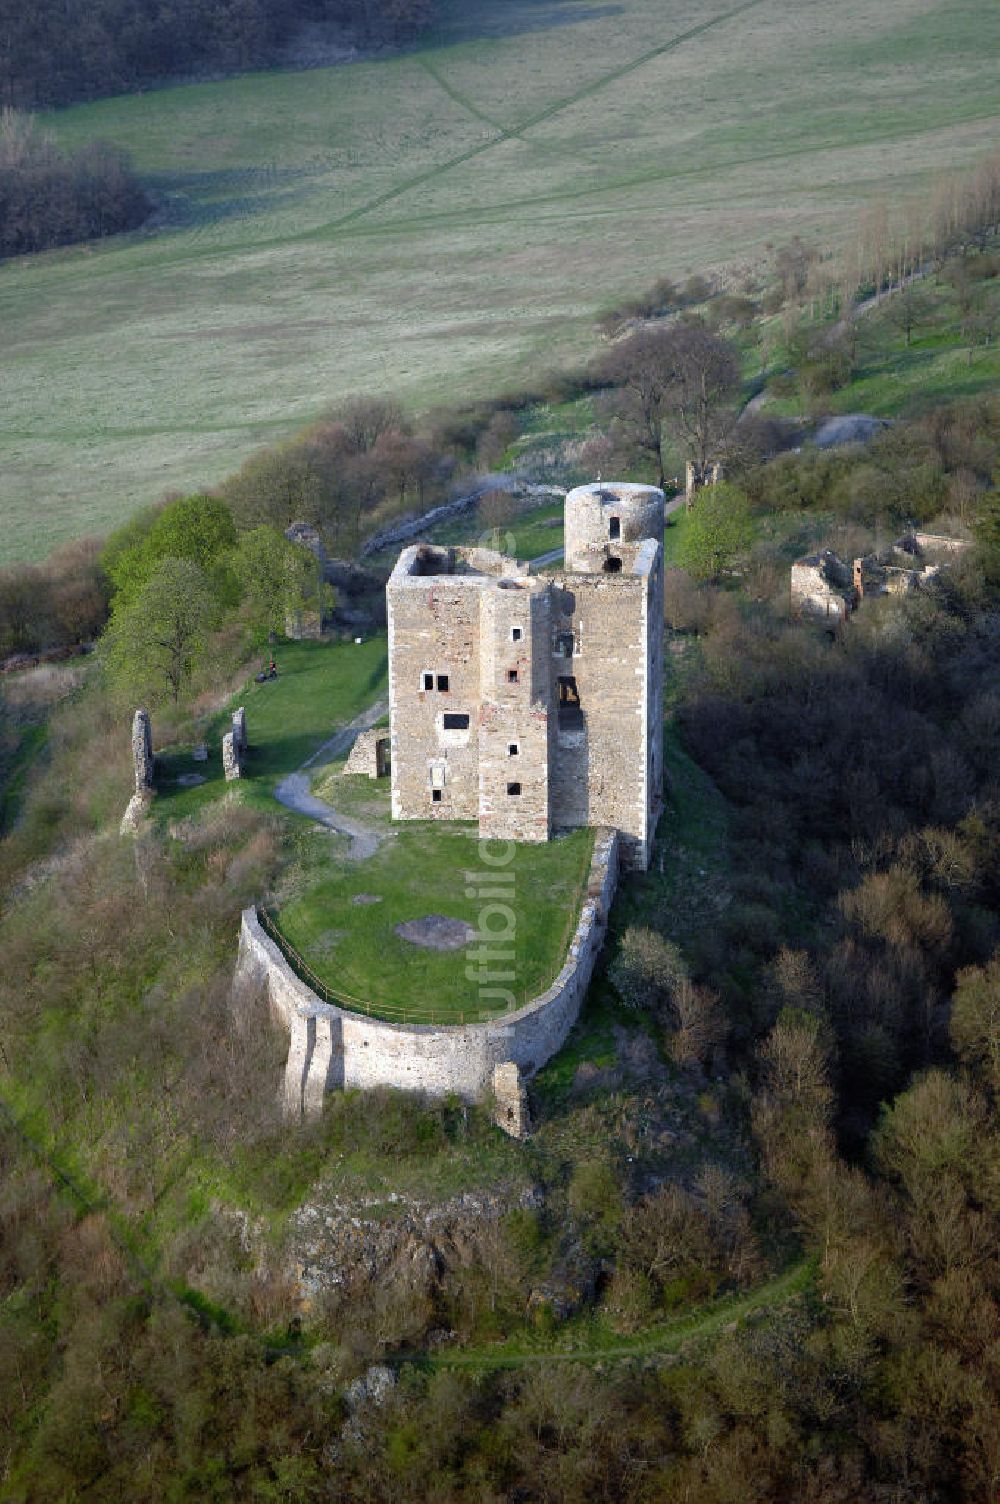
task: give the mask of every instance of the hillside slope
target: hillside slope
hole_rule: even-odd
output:
[[[623,0],[619,3],[518,0],[498,11],[485,0],[450,0],[432,45],[410,55],[314,72],[263,74],[82,106],[50,118],[62,144],[107,136],[131,150],[147,185],[162,201],[158,228],[113,242],[8,264],[0,275],[5,358],[0,376],[0,493],[6,521],[0,559],[37,556],[59,538],[106,528],[160,491],[216,481],[250,452],[350,393],[393,389],[416,406],[496,389],[528,371],[589,349],[594,308],[660,272],[674,274],[749,258],[796,232],[837,240],[849,233],[862,206],[885,191],[906,194],[980,156],[995,137],[1000,105],[1000,10],[967,0],[844,0],[835,8],[816,0]]]

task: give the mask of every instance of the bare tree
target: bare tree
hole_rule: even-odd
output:
[[[710,332],[701,320],[676,324],[664,329],[638,332],[611,351],[602,363],[602,373],[618,387],[617,417],[637,448],[652,458],[661,488],[665,484],[665,440],[672,436],[701,475],[705,473],[712,461],[720,455],[737,419],[736,398],[740,374],[738,356],[734,346]]]

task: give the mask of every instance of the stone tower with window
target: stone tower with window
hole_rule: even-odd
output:
[[[418,544],[403,550],[387,585],[389,654],[392,810],[394,819],[477,820],[483,838],[546,841],[555,829],[607,825],[620,831],[624,864],[645,869],[662,798],[663,558],[664,497],[656,487],[601,482],[570,491],[565,503],[565,569],[532,573],[528,566],[485,549],[445,549]]]

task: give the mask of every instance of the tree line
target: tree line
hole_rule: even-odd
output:
[[[93,142],[71,153],[59,150],[50,136],[38,130],[33,118],[8,108],[0,112],[0,257],[18,255],[125,231],[140,226],[152,207],[135,175],[127,153],[105,142]]]
[[[15,0],[0,0],[0,104],[27,109],[131,91],[184,75],[233,71],[270,64],[298,25],[311,20],[336,22],[365,47],[397,46],[412,41],[433,17],[433,0],[62,0],[44,0],[28,7]]]

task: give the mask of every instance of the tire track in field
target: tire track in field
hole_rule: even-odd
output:
[[[335,220],[310,232],[307,238],[321,238],[353,224],[366,215],[413,190],[490,151],[506,140],[521,137],[524,132],[546,121],[597,92],[612,85],[688,42],[764,4],[768,0],[743,0],[742,4],[695,26],[650,49],[527,117],[515,126],[507,128],[490,123],[500,134],[494,139],[479,143],[387,190]]]

